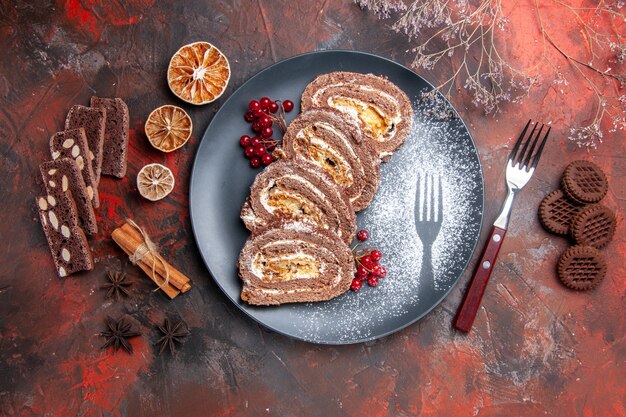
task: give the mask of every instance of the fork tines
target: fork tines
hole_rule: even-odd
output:
[[[441,222],[443,214],[442,185],[441,176],[436,174],[427,173],[418,176],[417,187],[417,193],[416,200],[418,201],[419,213],[419,221]],[[422,185],[422,178],[423,180],[423,188]]]
[[[551,127],[548,128],[535,153],[535,149],[540,140],[541,134],[544,129],[545,125],[541,124],[539,131],[535,134],[536,129],[540,122],[535,122],[529,135],[525,142],[524,139],[532,120],[529,120],[513,148],[509,157],[509,164],[519,169],[524,169],[527,171],[533,170],[537,165],[551,129]],[[520,147],[524,141],[523,147],[520,152]]]

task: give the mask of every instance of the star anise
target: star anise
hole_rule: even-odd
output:
[[[125,318],[120,318],[119,320],[115,320],[110,317],[107,317],[106,322],[108,329],[100,334],[102,336],[107,337],[107,340],[102,347],[104,349],[113,345],[115,352],[121,347],[125,349],[129,353],[133,353],[133,349],[132,346],[127,339],[141,335],[141,333],[132,329],[132,324]]]
[[[163,335],[157,342],[161,344],[159,354],[163,353],[168,347],[171,353],[175,353],[175,343],[181,343],[183,338],[189,336],[190,333],[183,327],[184,323],[182,321],[178,321],[175,325],[171,325],[171,324],[168,318],[165,318],[163,326],[158,326],[158,328]]]
[[[129,294],[126,288],[132,284],[132,282],[126,280],[126,274],[122,272],[115,272],[107,271],[107,278],[110,281],[100,287],[107,290],[106,296],[110,298],[114,298],[118,301],[121,295],[128,296]]]

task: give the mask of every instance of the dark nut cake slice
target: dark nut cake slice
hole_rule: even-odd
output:
[[[99,198],[97,185],[92,163],[89,154],[89,148],[87,142],[85,133],[83,128],[73,129],[55,133],[50,139],[50,145],[51,155],[54,160],[62,157],[66,157],[74,159],[82,175],[87,188],[87,192],[92,202],[94,208],[99,207]]]
[[[83,231],[78,225],[77,209],[71,192],[69,190],[37,197],[36,201],[42,226],[59,276],[64,277],[76,272],[93,269],[94,265],[87,239]]]
[[[102,170],[102,174],[122,178],[126,175],[127,165],[127,155],[129,128],[129,112],[126,104],[121,98],[99,98],[95,96],[91,98],[91,107],[103,109],[106,111],[106,119],[104,135]]]
[[[96,234],[98,229],[96,218],[86,185],[76,162],[70,158],[58,158],[58,159],[40,164],[40,169],[44,183],[48,193],[58,199],[68,190],[70,190],[75,200],[79,220],[85,233],[92,235]]]
[[[98,108],[92,108],[80,105],[75,105],[70,110],[66,118],[65,125],[65,130],[84,128],[90,152],[89,156],[92,161],[96,181],[96,185],[99,184],[102,166],[103,156],[103,148],[106,114],[106,110]]]

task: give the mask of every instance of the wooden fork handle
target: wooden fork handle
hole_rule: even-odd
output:
[[[479,262],[478,263],[466,293],[465,297],[457,315],[454,326],[458,329],[465,332],[469,332],[481,303],[482,298],[486,288],[498,254],[506,233],[505,229],[493,226]]]

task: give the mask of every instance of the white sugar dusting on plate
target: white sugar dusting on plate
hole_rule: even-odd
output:
[[[482,182],[480,166],[473,146],[468,146],[469,138],[460,120],[435,121],[424,116],[416,104],[416,115],[411,135],[404,144],[392,157],[391,161],[381,166],[382,180],[378,191],[370,207],[358,215],[359,228],[368,229],[370,237],[362,247],[376,248],[384,252],[380,263],[387,268],[387,274],[374,289],[365,284],[359,292],[350,291],[336,299],[328,302],[308,304],[310,315],[293,317],[301,323],[301,338],[312,341],[336,340],[340,342],[363,341],[380,332],[377,328],[384,327],[394,328],[392,323],[404,323],[426,311],[448,291],[463,271],[479,234],[482,205]],[[443,190],[443,219],[440,231],[432,247],[432,264],[437,292],[420,305],[419,290],[424,283],[420,280],[423,247],[415,226],[415,202],[418,174],[432,173],[440,176]],[[292,315],[293,311],[286,309],[285,314]],[[328,323],[328,317],[333,317],[332,323]]]

